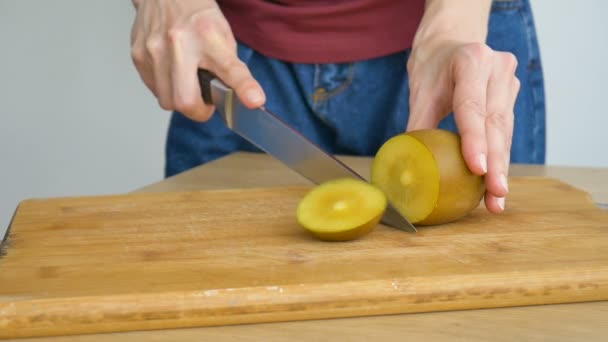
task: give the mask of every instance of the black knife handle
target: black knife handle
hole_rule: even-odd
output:
[[[209,105],[213,105],[211,90],[211,81],[217,77],[211,72],[207,70],[203,69],[198,69],[198,78],[201,89],[201,92],[204,102]]]

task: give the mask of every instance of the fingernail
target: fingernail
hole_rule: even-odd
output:
[[[499,207],[500,207],[501,211],[504,210],[505,206],[505,198],[503,197],[498,197],[500,198],[496,198],[496,202]]]
[[[260,91],[256,90],[249,90],[246,95],[248,100],[253,103],[256,104],[258,104],[262,102],[263,100],[263,95]]]
[[[487,173],[487,159],[486,155],[482,153],[479,157],[479,161],[482,169],[484,173]]]
[[[501,186],[508,192],[508,184],[506,176],[503,174],[501,174],[500,179]]]

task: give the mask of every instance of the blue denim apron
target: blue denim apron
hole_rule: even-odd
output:
[[[379,58],[352,63],[326,64],[293,64],[266,57],[247,46],[238,44],[238,55],[248,66],[267,94],[267,107],[327,151],[335,154],[373,156],[383,143],[393,136],[406,130],[409,112],[409,90],[406,66],[410,50]],[[495,50],[512,52],[519,61],[516,74],[521,82],[521,88],[515,106],[515,118],[511,157],[511,162],[541,164],[545,162],[545,113],[543,77],[535,28],[529,0],[495,0],[492,5],[487,44]],[[260,151],[252,145],[229,130],[217,114],[204,124],[195,122],[176,112],[171,117],[166,146],[166,158],[165,175],[168,177],[236,151]],[[451,114],[440,123],[439,127],[456,131],[454,119]]]

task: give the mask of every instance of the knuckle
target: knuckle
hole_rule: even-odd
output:
[[[142,46],[138,44],[131,46],[131,52],[130,50],[132,60],[134,64],[138,65],[143,63],[145,59],[145,52]]]
[[[219,33],[219,31],[215,21],[211,18],[204,12],[198,12],[192,15],[190,19],[190,24],[200,38],[207,39],[217,36]]]
[[[481,43],[471,43],[466,46],[464,50],[464,55],[462,56],[470,60],[477,61],[481,63],[487,63],[492,58],[493,51],[490,47],[485,44]]]
[[[188,113],[194,111],[196,108],[197,103],[196,99],[190,96],[179,96],[179,95],[175,97],[173,101],[173,105],[174,109],[180,112],[184,113]]]
[[[145,49],[148,54],[149,55],[154,59],[158,58],[159,57],[163,54],[164,48],[164,44],[163,40],[158,37],[152,37],[148,39],[147,39],[145,43]]]
[[[511,74],[515,73],[516,70],[518,65],[518,61],[515,55],[509,52],[500,53],[503,60],[503,64],[505,65],[505,70]]]
[[[479,100],[472,98],[466,98],[456,103],[454,107],[454,111],[461,113],[465,113],[468,115],[472,115],[480,117],[484,117],[485,113],[483,109],[483,106]]]
[[[187,34],[186,30],[180,27],[175,27],[168,30],[166,36],[167,34],[167,42],[172,46],[180,45],[180,41],[181,42],[185,39],[185,35]]]
[[[513,113],[497,110],[495,111],[491,111],[488,116],[487,118],[487,122],[491,125],[497,127],[504,127],[508,126],[508,123],[513,121]]]
[[[229,77],[228,75],[233,74],[244,66],[244,63],[239,60],[235,58],[227,58],[217,61],[216,62],[216,72],[217,72],[223,75],[227,75]]]
[[[518,94],[521,88],[521,81],[516,77],[514,77],[513,82],[513,90],[514,94]]]
[[[200,14],[195,14],[190,28],[194,30],[194,34],[196,38],[205,48],[206,53],[209,54],[214,50],[223,50],[227,49],[232,50],[236,53],[237,47],[237,43],[232,34],[228,24],[206,15]]]

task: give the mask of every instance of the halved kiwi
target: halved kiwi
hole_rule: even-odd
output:
[[[386,197],[382,191],[373,185],[364,181],[353,178],[341,178],[318,185],[306,194],[300,202],[297,209],[297,220],[300,225],[316,237],[322,240],[331,241],[343,241],[355,239],[367,234],[375,229],[382,217],[387,206]]]
[[[439,129],[428,129],[403,133],[388,140],[379,150],[374,158],[371,171],[371,182],[382,190],[398,211],[414,224],[421,225],[430,225],[446,223],[459,219],[477,207],[485,192],[484,177],[472,173],[468,168],[462,155],[459,135],[450,131]]]

